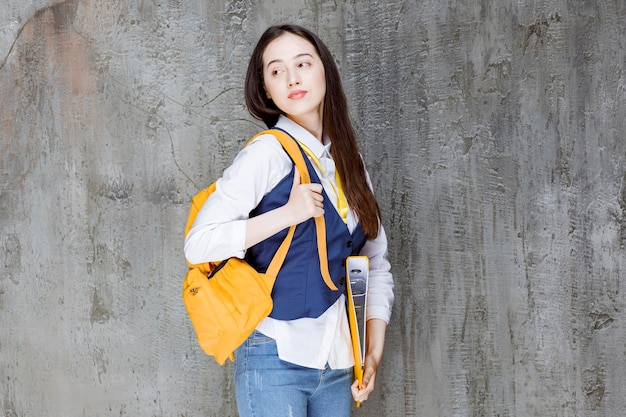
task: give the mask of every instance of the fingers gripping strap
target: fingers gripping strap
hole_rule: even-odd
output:
[[[258,134],[248,141],[248,144],[262,134],[270,134],[276,137],[293,161],[300,174],[302,184],[307,184],[311,183],[310,176],[301,151],[294,139],[289,136],[286,132],[278,129],[271,129]],[[323,215],[315,218],[318,252],[322,277],[327,286],[332,290],[338,290],[331,278],[328,267],[326,238],[325,221]],[[280,246],[270,264],[266,273],[271,276],[276,276],[285,258],[293,237],[295,226],[291,226],[285,239]]]

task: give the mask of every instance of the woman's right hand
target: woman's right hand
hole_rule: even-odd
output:
[[[293,220],[293,224],[299,224],[311,218],[322,216],[324,214],[322,188],[321,184],[314,183],[302,184],[300,175],[298,169],[295,169],[293,183],[288,202],[286,203],[285,208],[288,208]]]
[[[288,201],[285,205],[257,216],[249,218],[246,222],[246,234],[245,247],[246,249],[264,240],[278,232],[293,225],[297,225],[313,217],[323,216],[324,212],[323,205],[322,184],[301,184],[300,176],[297,168],[295,171],[293,184]]]

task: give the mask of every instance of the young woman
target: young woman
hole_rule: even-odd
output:
[[[198,263],[235,257],[246,258],[254,267],[263,268],[263,260],[271,257],[283,239],[275,237],[291,225],[298,225],[289,252],[275,283],[273,294],[274,309],[235,353],[235,386],[239,416],[289,416],[304,417],[349,416],[352,400],[364,402],[373,390],[393,301],[393,282],[386,256],[387,241],[380,219],[380,213],[357,145],[337,67],[329,51],[318,36],[299,26],[285,25],[267,28],[253,51],[247,72],[245,94],[249,112],[270,127],[280,128],[297,140],[310,161],[312,184],[302,184],[291,160],[273,135],[262,135],[241,151],[217,183],[217,188],[201,209],[185,241],[185,255],[190,262]],[[345,302],[345,257],[358,254],[370,257],[370,271],[367,313],[367,346],[362,389],[353,379],[353,357]],[[325,216],[329,267],[333,283],[323,282],[317,256],[311,256],[317,246],[314,222],[316,216]]]

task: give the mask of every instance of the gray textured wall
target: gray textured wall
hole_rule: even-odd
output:
[[[336,54],[390,237],[390,252],[397,284],[397,299],[376,395],[355,416],[511,416],[616,417],[626,414],[626,89],[626,3],[622,0],[508,0],[338,1],[76,0],[3,0],[0,11],[0,413],[3,417],[146,416],[235,416],[231,365],[221,368],[199,350],[179,295],[185,268],[181,247],[189,200],[196,191],[215,179],[248,137],[260,128],[243,107],[242,82],[249,52],[266,25],[284,21],[300,22],[319,32]]]

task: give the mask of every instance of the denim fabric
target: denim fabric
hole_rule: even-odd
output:
[[[256,330],[235,352],[235,388],[239,417],[349,417],[352,400],[350,388],[353,372],[352,368],[336,370],[327,367],[321,370],[303,367],[280,360],[278,356],[275,341]]]

